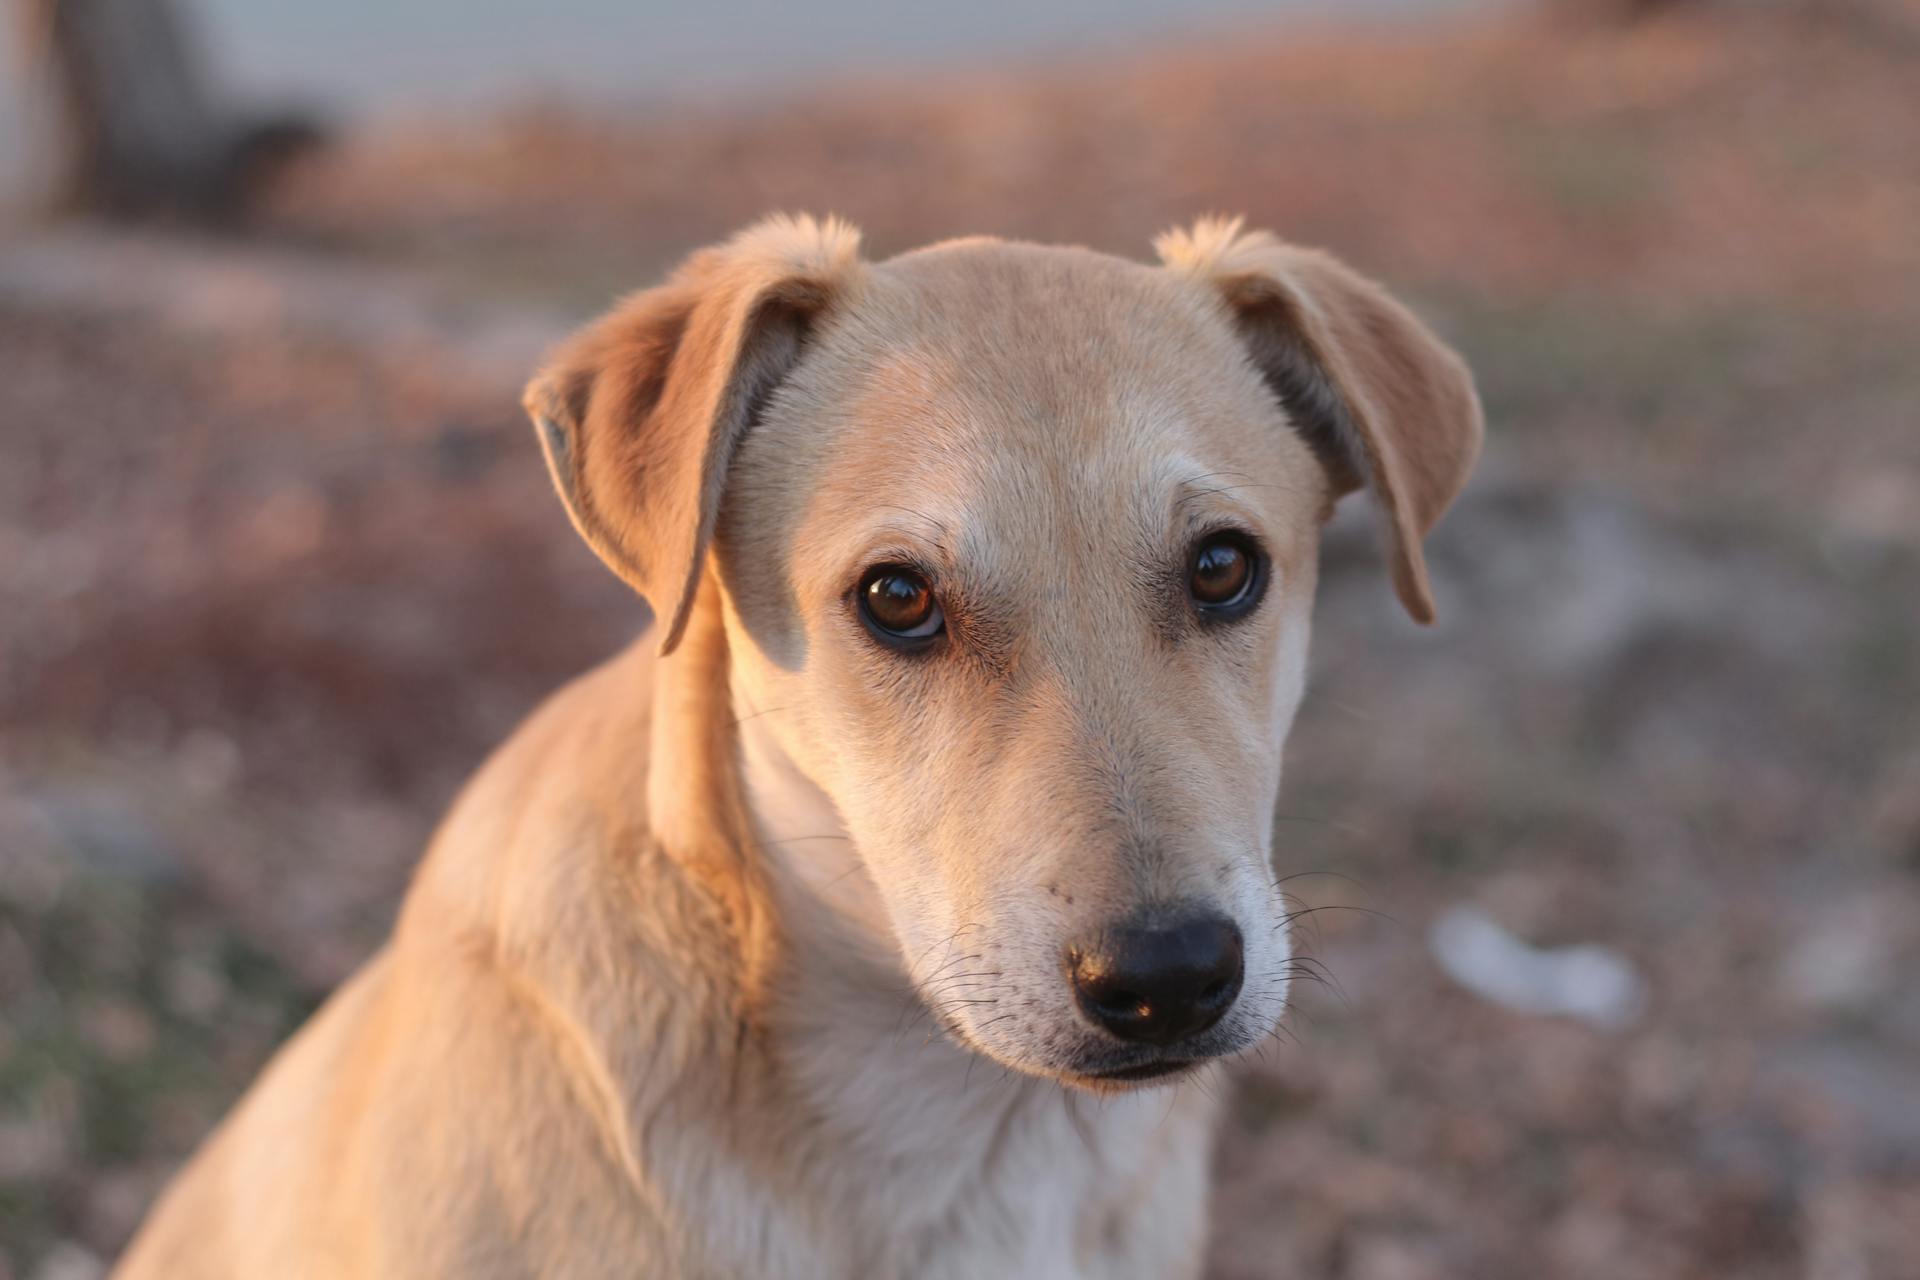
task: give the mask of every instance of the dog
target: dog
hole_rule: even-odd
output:
[[[1287,915],[1270,861],[1282,746],[1303,692],[1319,533],[1343,494],[1371,490],[1398,599],[1419,622],[1434,617],[1421,541],[1463,485],[1481,445],[1482,413],[1466,366],[1402,306],[1335,259],[1217,219],[1160,237],[1156,266],[1079,249],[965,238],[870,264],[847,223],[775,217],[705,251],[565,344],[525,396],[560,497],[584,541],[652,606],[651,633],[553,698],[477,773],[432,841],[389,942],[298,1033],[164,1196],[119,1267],[124,1277],[1166,1277],[1198,1274],[1220,1065],[1275,1032],[1291,979]]]

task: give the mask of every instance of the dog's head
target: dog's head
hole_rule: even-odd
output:
[[[1403,308],[1333,259],[1216,221],[1161,238],[1159,267],[1076,250],[981,240],[956,241],[869,266],[845,224],[777,219],[694,257],[669,284],[637,296],[570,343],[527,399],[568,511],[593,548],[652,603],[670,652],[709,573],[724,602],[734,688],[793,767],[832,801],[912,980],[953,1037],[1013,1068],[1103,1089],[1248,1047],[1270,1032],[1284,1007],[1289,941],[1269,856],[1283,744],[1302,691],[1319,532],[1340,495],[1367,486],[1385,519],[1394,588],[1417,620],[1433,616],[1420,542],[1463,483],[1481,441],[1480,412],[1465,367]]]

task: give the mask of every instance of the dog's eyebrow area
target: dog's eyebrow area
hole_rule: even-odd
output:
[[[1131,508],[1136,525],[1135,537],[1144,553],[1183,557],[1192,538],[1225,526],[1232,526],[1264,539],[1269,522],[1263,514],[1275,492],[1292,488],[1285,483],[1275,484],[1271,473],[1218,462],[1211,464],[1183,455],[1169,458],[1135,482]]]
[[[884,515],[871,526],[866,541],[876,543],[890,539],[907,544],[923,544],[938,552],[942,558],[951,558],[955,544],[953,523],[916,508],[892,504],[876,504],[875,509]]]
[[[1184,520],[1193,520],[1194,513],[1218,510],[1241,510],[1246,503],[1247,496],[1257,491],[1291,487],[1257,480],[1251,472],[1232,470],[1220,470],[1200,473],[1180,480],[1173,487],[1173,505],[1176,515]]]
[[[881,564],[900,563],[939,577],[944,582],[964,577],[967,566],[966,531],[964,526],[919,510],[887,504],[875,504],[878,518],[849,532],[834,555],[832,571],[837,577],[835,587],[849,589],[864,570]]]

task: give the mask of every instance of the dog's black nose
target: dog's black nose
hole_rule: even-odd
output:
[[[1166,928],[1113,927],[1082,946],[1069,947],[1066,954],[1068,976],[1081,1011],[1093,1022],[1121,1039],[1164,1046],[1214,1025],[1234,1003],[1243,981],[1243,943],[1239,928],[1223,915],[1199,915]]]

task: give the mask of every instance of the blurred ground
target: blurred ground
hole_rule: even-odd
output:
[[[431,824],[459,782],[544,692],[623,642],[643,613],[578,543],[549,493],[515,395],[543,338],[733,226],[779,206],[848,213],[879,255],[947,234],[992,230],[1143,254],[1154,230],[1216,207],[1339,251],[1409,295],[1477,368],[1493,433],[1485,471],[1434,541],[1441,626],[1421,633],[1397,616],[1363,521],[1342,518],[1330,538],[1313,684],[1283,791],[1280,868],[1308,904],[1368,908],[1311,915],[1306,940],[1341,990],[1303,992],[1287,1038],[1246,1068],[1221,1159],[1215,1277],[1914,1277],[1920,1270],[1920,655],[1920,35],[1900,17],[1851,6],[1820,22],[1773,12],[1661,16],[1620,31],[1526,24],[1308,34],[1140,59],[854,87],[745,109],[584,118],[550,110],[363,137],[299,178],[249,245],[15,228],[0,245],[0,1278],[79,1280],[113,1255],[155,1189],[286,1033],[380,938]],[[1428,922],[1465,902],[1533,941],[1614,946],[1650,984],[1648,1012],[1621,1033],[1501,1011],[1448,984],[1425,951]]]

